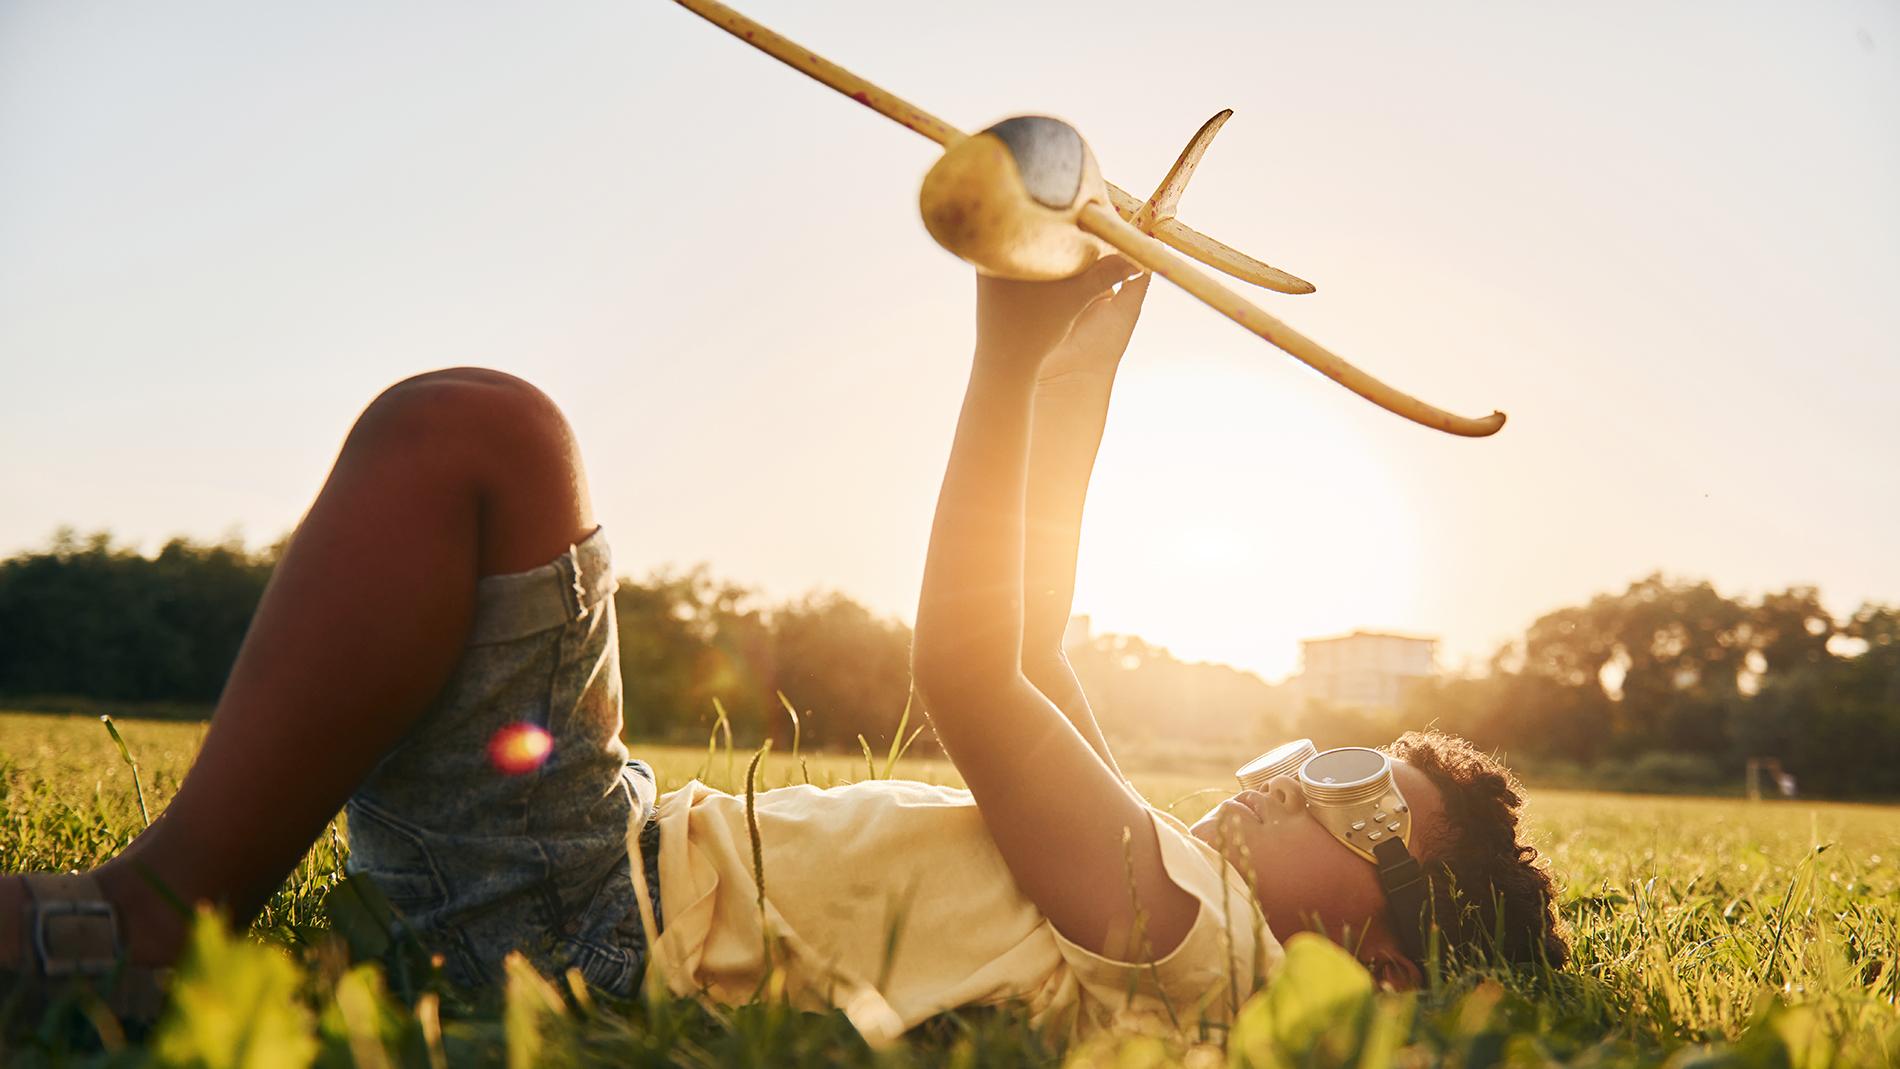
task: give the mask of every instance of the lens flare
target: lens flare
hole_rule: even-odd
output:
[[[552,739],[549,733],[541,727],[526,722],[506,725],[495,732],[488,745],[488,756],[491,763],[498,771],[508,775],[521,775],[536,770],[545,762],[552,749]]]

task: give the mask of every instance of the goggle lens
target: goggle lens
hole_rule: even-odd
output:
[[[1310,739],[1301,739],[1278,747],[1259,757],[1238,770],[1237,775],[1244,789],[1264,792],[1272,780],[1282,775],[1294,775],[1309,761],[1319,754]]]

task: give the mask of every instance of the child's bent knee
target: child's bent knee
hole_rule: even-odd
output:
[[[459,443],[481,453],[500,447],[513,455],[544,452],[551,458],[563,458],[572,451],[572,435],[564,416],[549,397],[531,384],[515,376],[487,369],[462,367],[432,371],[405,379],[384,390],[360,415],[351,439],[421,443],[437,447]]]

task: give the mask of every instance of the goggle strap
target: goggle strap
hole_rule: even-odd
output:
[[[1374,850],[1380,883],[1386,895],[1388,913],[1395,935],[1408,957],[1423,965],[1425,952],[1424,935],[1427,885],[1422,868],[1400,839],[1394,838],[1377,845]]]

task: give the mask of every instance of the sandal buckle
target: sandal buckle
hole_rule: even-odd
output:
[[[32,940],[44,975],[49,978],[84,977],[106,977],[116,968],[122,956],[114,907],[103,901],[42,901],[37,904]],[[103,922],[107,938],[103,941],[111,949],[106,956],[84,956],[54,953],[48,943],[69,944],[76,941],[82,946],[99,944],[96,926]],[[63,920],[53,938],[49,939],[50,920]]]

